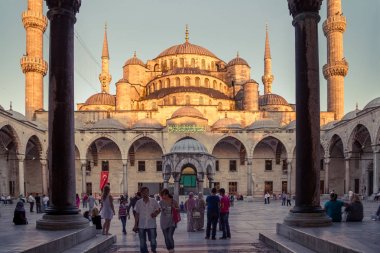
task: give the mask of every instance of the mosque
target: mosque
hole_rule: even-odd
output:
[[[136,54],[123,65],[123,76],[117,77],[114,83],[109,70],[110,58],[106,29],[104,35],[99,93],[92,95],[85,101],[76,105],[75,118],[75,147],[76,191],[80,193],[100,193],[100,177],[106,172],[113,194],[134,193],[142,186],[149,186],[152,192],[157,192],[164,187],[171,189],[177,196],[191,191],[202,192],[213,186],[225,188],[228,192],[257,197],[263,196],[264,192],[279,193],[284,191],[295,194],[296,132],[296,107],[280,95],[271,93],[275,78],[271,68],[272,59],[268,29],[265,36],[264,67],[261,83],[250,78],[250,64],[238,54],[233,60],[225,61],[204,47],[191,43],[187,27],[184,43],[168,47],[152,59],[144,63]],[[327,84],[328,101],[327,112],[320,112],[321,138],[320,152],[321,157],[320,189],[324,194],[334,189],[339,194],[344,194],[350,189],[357,193],[370,196],[379,189],[380,175],[380,96],[369,102],[362,110],[357,109],[344,114],[344,78],[348,72],[348,64],[344,57],[343,46],[343,36],[346,26],[346,19],[342,14],[341,0],[330,0],[327,10],[327,18],[323,23],[323,30],[328,45],[327,62],[322,68]],[[21,68],[25,76],[25,116],[11,109],[7,110],[0,106],[0,194],[14,195],[32,193],[49,194],[49,175],[47,155],[48,146],[48,112],[43,109],[43,79],[47,72],[48,64],[43,58],[43,35],[47,26],[47,20],[43,12],[43,0],[29,0],[27,10],[21,14],[26,33],[26,54],[21,59]],[[116,84],[116,94],[109,93],[111,84]],[[259,94],[259,85],[263,85],[264,94]]]

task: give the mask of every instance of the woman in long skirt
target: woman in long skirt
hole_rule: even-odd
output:
[[[187,231],[190,232],[194,232],[196,231],[194,227],[193,213],[196,212],[196,200],[194,199],[194,195],[191,191],[189,194],[189,198],[185,203],[185,209],[187,213]]]

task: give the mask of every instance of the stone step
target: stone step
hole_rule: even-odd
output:
[[[111,248],[114,243],[116,243],[116,235],[108,236],[97,234],[92,238],[81,243],[63,252],[64,253],[97,253],[106,252]]]
[[[58,238],[32,247],[28,249],[23,251],[27,253],[50,253],[52,252],[59,253],[69,249],[95,236],[96,232],[95,227],[89,225],[89,227],[72,232]],[[33,233],[29,236],[33,237]]]
[[[322,239],[320,235],[318,236],[310,234],[295,227],[291,227],[284,224],[277,223],[276,231],[277,229],[277,234],[282,236],[299,244],[307,248],[319,253],[360,253],[364,252],[353,248],[349,248],[338,243],[324,239]]]
[[[259,240],[263,242],[267,245],[271,247],[281,253],[315,253],[315,251],[313,251],[301,245],[282,236],[277,234],[271,233],[259,233]]]

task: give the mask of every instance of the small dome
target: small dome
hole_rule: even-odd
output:
[[[129,65],[139,65],[145,67],[145,66],[144,62],[135,55],[133,55],[135,56],[129,59],[125,62],[124,66]]]
[[[112,95],[107,93],[98,93],[93,95],[86,100],[85,105],[106,105],[115,106],[116,102],[115,100],[115,96]]]
[[[11,114],[14,119],[21,121],[28,121],[24,115],[16,111],[14,111],[11,109],[6,111]]]
[[[100,129],[117,130],[125,130],[126,128],[122,123],[117,120],[113,119],[104,119],[98,121],[91,127],[89,128],[94,129]]]
[[[208,56],[212,57],[217,58],[214,54],[207,49],[197,45],[189,43],[190,42],[185,42],[185,43],[177,45],[170,47],[159,54],[156,58],[156,59],[161,57],[173,55],[184,54],[191,54]]]
[[[236,65],[245,65],[249,67],[250,67],[246,60],[245,60],[242,58],[238,56],[237,57],[228,62],[227,67],[233,66]]]
[[[363,109],[364,110],[377,107],[380,107],[380,97],[376,98],[369,102]]]
[[[287,101],[281,96],[276,94],[268,93],[269,94],[261,95],[259,98],[259,104],[260,106],[273,105],[284,105],[288,106],[289,105]]]
[[[250,79],[244,83],[254,83],[258,84],[257,81],[256,81],[253,79]]]
[[[170,152],[173,153],[208,153],[208,152],[205,146],[196,140],[191,138],[187,138],[183,139],[174,144],[174,146],[172,147]]]
[[[238,130],[242,129],[242,127],[240,123],[236,120],[231,118],[223,118],[218,120],[213,124],[212,128],[215,129],[225,129]]]
[[[291,121],[288,125],[285,126],[285,130],[295,130],[296,128],[296,120]]]
[[[358,112],[362,111],[358,109],[354,109],[356,110],[351,111],[344,115],[342,119],[340,120],[346,121],[350,120],[356,117]]]
[[[260,119],[262,120],[257,120],[247,127],[247,130],[251,130],[266,129],[280,128],[280,126],[278,122],[271,119]]]
[[[193,107],[187,106],[186,106],[179,109],[172,114],[172,118],[181,117],[189,117],[204,118],[203,114],[200,111]]]
[[[322,126],[321,125],[321,130],[329,130],[335,127],[333,126],[339,121],[332,121],[328,123]]]
[[[140,120],[139,120],[134,124],[132,125],[132,129],[155,129],[159,130],[163,128],[163,127],[157,120],[149,118],[145,118]]]

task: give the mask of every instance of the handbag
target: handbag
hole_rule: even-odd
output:
[[[195,218],[200,218],[201,216],[200,212],[198,211],[193,211],[192,213],[192,217]]]
[[[181,217],[179,212],[176,208],[172,208],[172,218],[174,223],[177,224],[180,220],[181,222]]]

